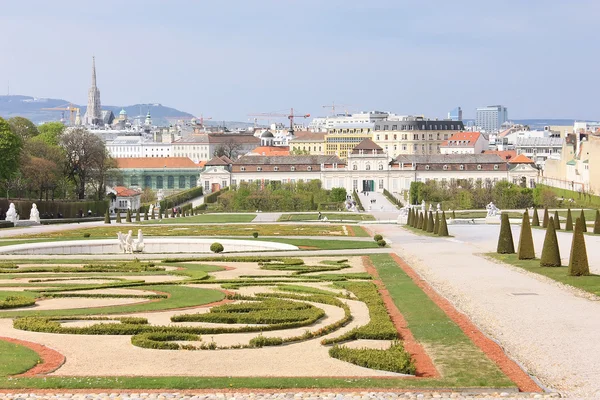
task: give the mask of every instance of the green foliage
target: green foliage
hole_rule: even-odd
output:
[[[407,221],[406,225],[411,226],[412,226],[412,222],[413,212],[412,208],[408,210]]]
[[[438,231],[438,236],[442,237],[446,237],[450,236],[448,230],[446,218],[445,213],[446,212],[442,211],[442,215],[440,219],[440,225]]]
[[[543,228],[547,228],[547,227],[549,220],[549,214],[548,209],[546,206],[544,209],[544,213],[542,225]]]
[[[140,222],[140,212],[139,208],[136,212],[135,220],[136,222]]]
[[[8,309],[13,308],[26,307],[35,305],[35,299],[23,296],[7,296],[4,300],[0,300],[0,309]]]
[[[542,253],[540,261],[540,266],[545,267],[560,267],[561,263],[560,252],[554,223],[549,223],[546,232],[545,238],[544,240]],[[551,222],[553,222],[552,217],[551,218]]]
[[[568,276],[585,276],[590,275],[587,253],[583,231],[584,220],[579,217],[576,221],[571,248],[568,270]]]
[[[254,238],[258,238],[259,234],[258,232],[253,232],[252,235]]]
[[[430,211],[429,214],[428,222],[427,227],[427,232],[432,233],[434,232],[434,226],[435,224],[432,211]]]
[[[118,224],[122,222],[121,217],[121,213],[118,209],[116,212],[116,223]]]
[[[127,209],[126,216],[126,221],[127,223],[131,223],[132,221],[131,209]]]
[[[283,343],[283,339],[278,337],[264,337],[261,333],[260,335],[256,337],[251,339],[249,342],[250,347],[257,348],[261,348],[267,346],[277,346],[282,344]]]
[[[436,236],[439,232],[440,222],[440,218],[438,210],[437,212],[436,210],[435,219],[433,232]]]
[[[600,234],[600,210],[596,210],[596,214],[594,226],[593,231],[594,234]]]
[[[417,224],[416,228],[419,229],[423,229],[424,222],[423,213],[419,211]]]
[[[569,208],[567,212],[567,216],[566,220],[565,231],[573,231],[573,226],[571,209]]]
[[[189,346],[173,343],[173,341],[198,341],[201,339],[199,335],[186,333],[168,332],[149,332],[147,333],[143,333],[132,336],[131,343],[135,346],[143,348],[171,350],[176,350],[184,348],[190,350]]]
[[[583,209],[581,209],[581,211],[579,219],[581,219],[582,223],[582,232],[586,233],[587,231],[587,223],[585,218],[585,214]]]
[[[388,371],[405,374],[414,374],[416,369],[409,353],[405,351],[403,346],[400,342],[396,341],[387,350],[363,348],[356,349],[343,346],[335,345],[328,351],[331,357],[357,365],[371,369]]]
[[[385,247],[387,243],[386,242],[386,241],[382,239],[377,241],[377,245],[380,247]]]
[[[426,211],[423,216],[423,222],[422,229],[425,233],[426,232],[429,230],[429,220],[428,216],[427,211]]]
[[[452,219],[456,219],[456,215],[454,210],[452,210]]]
[[[377,234],[373,236],[374,241],[376,241],[376,242],[383,239],[383,236],[379,234]]]
[[[110,214],[109,213],[109,209],[107,208],[105,212],[104,221],[105,224],[111,224]]]
[[[7,121],[11,128],[13,132],[20,138],[22,142],[39,134],[37,127],[29,120],[25,118],[17,116],[11,118]]]
[[[594,195],[589,192],[583,192],[557,188],[543,185],[541,184],[537,184],[535,189],[546,190],[547,192],[551,192],[548,197],[552,196],[554,203],[553,205],[547,205],[550,207],[554,207],[558,201],[557,198],[558,197],[565,199],[572,199],[579,207],[586,208],[595,208],[600,207],[600,196]]]
[[[356,204],[356,208],[357,207],[359,211],[365,211],[364,207],[357,192],[358,191],[353,191],[352,195],[353,199]]]
[[[203,188],[200,186],[197,187],[193,188],[183,191],[177,193],[166,197],[160,201],[160,209],[163,210],[169,209],[180,205],[192,199],[203,195]]]
[[[215,192],[213,192],[209,194],[204,197],[204,201],[207,205],[208,204],[216,203],[219,197],[220,196],[229,191],[228,187]]]
[[[497,249],[497,253],[502,254],[510,254],[515,253],[512,233],[508,216],[509,215],[505,213],[501,213],[501,223],[500,232]]]
[[[560,230],[561,229],[559,216],[558,211],[555,210],[553,221],[556,230]]]
[[[534,245],[533,240],[531,228],[529,220],[529,215],[527,210],[524,210],[523,216],[520,235],[517,254],[520,260],[529,259],[534,259],[535,257]]]
[[[84,214],[84,219],[89,222],[86,212],[91,209],[93,215],[99,216],[101,222],[103,216],[108,208],[108,201],[50,201],[28,200],[12,200],[0,199],[0,208],[7,210],[10,203],[14,203],[16,208],[19,213],[21,219],[28,219],[32,204],[35,202],[42,218],[42,224],[44,224],[44,217],[51,214],[56,218],[60,212],[64,218],[60,219],[66,223],[68,218],[78,218],[80,211]]]
[[[346,201],[347,193],[346,189],[344,188],[332,188],[329,194],[329,201],[335,203],[342,203]]]
[[[65,127],[63,123],[57,122],[48,122],[39,126],[38,129],[39,133],[38,138],[50,145],[58,146],[60,137],[64,131]]]
[[[40,358],[37,352],[25,346],[0,340],[0,377],[9,377],[10,380],[15,379],[10,376],[26,372],[41,362]]]
[[[224,249],[223,245],[217,242],[216,242],[212,244],[211,243],[210,250],[214,253],[220,253],[224,251]]]
[[[18,171],[20,154],[22,146],[22,142],[18,135],[13,132],[7,121],[0,117],[0,180],[6,180],[10,178]]]
[[[539,227],[540,225],[540,224],[537,207],[534,207],[533,212],[532,223],[531,225],[535,227]]]
[[[384,196],[393,204],[396,205],[397,208],[402,207],[402,204],[400,200],[398,199],[391,193],[388,190],[384,189],[383,188],[383,192]]]

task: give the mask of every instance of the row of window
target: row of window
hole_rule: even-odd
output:
[[[358,165],[357,163],[353,163],[352,169],[356,171],[357,169],[358,171]],[[369,171],[370,169],[371,171],[371,167],[369,163],[368,162],[365,166],[365,170]],[[383,170],[383,164],[381,163],[379,164],[378,165],[378,170]]]
[[[179,189],[185,189],[188,181],[190,187],[196,187],[197,176],[191,176],[188,177],[184,176],[179,176],[177,180]],[[175,184],[176,180],[174,176],[166,176],[166,183],[167,189],[175,189]],[[164,189],[164,177],[160,176],[156,176],[155,179],[157,189]],[[152,187],[152,176],[143,176],[144,187]],[[130,186],[139,186],[139,180],[137,176],[131,176],[130,181]],[[123,185],[122,180],[117,184]]]
[[[449,169],[449,166],[447,165],[443,165],[443,170],[445,171]],[[465,167],[462,163],[459,167],[459,168],[461,171],[465,169]],[[495,164],[493,168],[495,170],[499,170],[499,165],[497,164]],[[482,165],[480,164],[477,165],[477,170],[482,170]],[[430,165],[426,165],[425,168],[426,170],[430,170]]]
[[[297,168],[295,167],[297,166],[291,166],[290,169],[292,172],[297,170]],[[312,171],[313,169],[313,167],[311,166],[307,166],[306,171]],[[273,167],[273,171],[277,172],[278,170],[279,172],[279,168],[280,167],[277,166]],[[242,171],[242,172],[247,170],[246,167],[242,166],[241,168],[240,166],[240,171]],[[258,166],[260,167],[256,167],[256,171],[262,171],[262,167]],[[334,167],[337,167],[336,163],[335,165],[334,163]],[[299,172],[301,170],[299,169],[298,169]]]
[[[442,137],[442,134],[438,132],[434,138],[434,133],[428,133],[427,140],[448,140],[449,134],[445,133]],[[422,133],[419,138],[419,134],[413,134],[413,139],[411,140],[426,140],[426,133]],[[388,134],[384,134],[382,139],[385,141],[390,140]],[[408,134],[402,134],[402,140],[408,140]],[[398,135],[394,133],[392,141],[398,140]],[[378,134],[376,137],[376,141],[380,141],[382,136]]]
[[[382,125],[375,125],[375,130],[377,131],[381,130],[385,131],[389,130],[393,131],[402,130],[406,131],[419,130],[459,130],[463,129],[463,126],[459,124],[442,124],[438,125],[434,124],[425,125],[427,124],[397,125],[392,125],[384,124]],[[400,129],[397,128],[400,127]]]

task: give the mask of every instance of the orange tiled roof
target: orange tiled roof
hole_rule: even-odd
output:
[[[509,161],[517,156],[516,150],[506,150],[502,151],[498,150],[486,150],[482,153],[487,154],[496,154],[503,158],[505,161]]]
[[[271,156],[285,156],[290,154],[288,146],[260,146],[248,153],[248,155]]]
[[[130,189],[126,187],[122,186],[116,186],[114,189],[118,197],[132,197],[137,195],[141,195],[141,193],[133,189]]]
[[[514,164],[535,164],[535,162],[523,154],[521,154],[510,160],[509,159],[509,163]]]
[[[138,158],[115,158],[118,168],[123,169],[146,168],[150,169],[163,168],[196,168],[199,166],[187,157],[140,157]]]
[[[470,132],[464,131],[466,132],[458,132],[453,135],[446,141],[441,145],[445,147],[451,146],[462,147],[469,147],[474,146],[477,141],[482,134],[479,132]]]

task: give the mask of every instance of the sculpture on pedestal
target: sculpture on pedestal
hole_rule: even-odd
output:
[[[39,211],[36,204],[34,203],[33,202],[32,207],[30,213],[30,221],[40,223],[40,216]]]
[[[117,238],[119,242],[119,248],[121,252],[130,254],[136,252],[142,252],[144,248],[143,236],[141,228],[138,231],[138,239],[134,240],[132,236],[132,231],[130,230],[127,235],[120,232],[117,233]]]
[[[487,213],[487,217],[494,217],[498,216],[501,212],[493,203],[494,202],[490,202],[486,207]]]
[[[16,210],[14,203],[10,203],[8,211],[6,212],[6,216],[5,220],[8,221],[15,223],[19,220],[19,217]]]

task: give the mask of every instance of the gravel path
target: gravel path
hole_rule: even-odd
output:
[[[420,274],[437,290],[460,310],[467,314],[485,333],[499,342],[511,356],[524,365],[525,369],[539,378],[547,386],[574,396],[600,396],[600,335],[600,303],[572,295],[573,291],[552,283],[543,277],[485,259],[475,254],[485,251],[492,251],[493,237],[497,237],[499,227],[479,226],[462,227],[451,232],[456,236],[450,239],[433,238],[414,235],[397,226],[381,226],[375,229],[393,241],[393,248]],[[589,258],[596,269],[600,258]],[[587,241],[590,246],[596,238]]]

